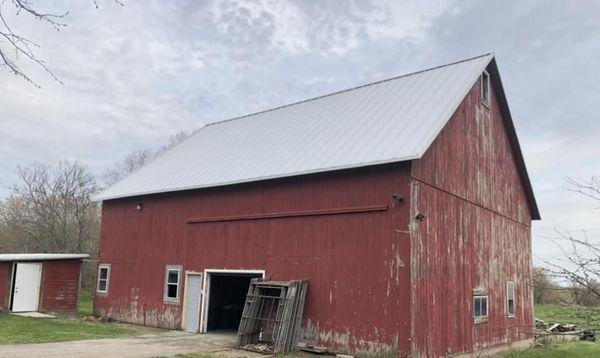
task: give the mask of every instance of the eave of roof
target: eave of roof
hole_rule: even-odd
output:
[[[492,85],[498,97],[500,107],[503,117],[505,126],[517,166],[525,193],[529,206],[531,215],[533,220],[541,220],[541,216],[535,197],[522,152],[509,107],[505,92],[504,91],[498,67],[495,58],[493,58],[488,67],[492,80]]]
[[[60,260],[85,259],[91,256],[87,254],[59,254],[37,253],[9,253],[7,254],[0,254],[0,262],[13,261],[37,261]]]

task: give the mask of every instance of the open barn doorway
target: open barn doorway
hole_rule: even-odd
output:
[[[254,278],[263,278],[265,274],[264,270],[205,270],[204,293],[202,323],[202,332],[219,331],[237,331],[240,322],[243,309],[250,282]]]

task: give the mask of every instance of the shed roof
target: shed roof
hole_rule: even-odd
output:
[[[9,254],[0,254],[0,262],[13,261],[39,261],[56,260],[79,259],[83,259],[91,257],[87,254],[59,254],[37,253],[11,253]]]
[[[257,113],[206,125],[180,144],[167,151],[129,176],[98,194],[94,199],[103,200],[226,185],[417,159],[421,158],[451,117],[483,71],[495,59],[492,53],[377,82]],[[525,186],[531,188],[526,173]]]

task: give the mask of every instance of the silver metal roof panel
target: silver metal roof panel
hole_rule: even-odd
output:
[[[98,194],[94,200],[104,200],[157,193],[203,188],[366,166],[417,159],[423,155],[445,125],[482,72],[494,57],[491,53],[478,57],[378,82],[245,116],[204,126],[189,138],[142,167],[129,176]]]

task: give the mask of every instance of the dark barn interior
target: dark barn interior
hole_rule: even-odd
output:
[[[238,329],[248,289],[252,278],[262,277],[261,275],[253,274],[247,274],[243,275],[235,274],[211,274],[209,294],[209,306],[207,326],[208,331],[229,331]]]

